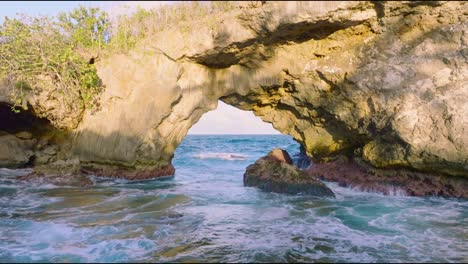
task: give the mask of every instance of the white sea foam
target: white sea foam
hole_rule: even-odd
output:
[[[0,176],[12,176],[16,177],[17,176],[21,176],[26,175],[32,172],[32,169],[26,168],[28,169],[16,169],[0,168]]]
[[[232,160],[245,160],[249,157],[248,156],[240,153],[234,153],[212,152],[208,152],[204,153],[200,153],[192,156],[195,158],[202,159],[213,159]]]

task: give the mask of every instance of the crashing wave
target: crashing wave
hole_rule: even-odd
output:
[[[23,176],[28,174],[32,172],[32,169],[28,168],[24,169],[16,169],[0,168],[0,176],[12,176],[14,177],[19,176]]]
[[[249,157],[248,156],[243,154],[237,153],[223,153],[213,152],[210,152],[206,153],[200,153],[192,156],[199,159],[213,159],[232,160],[245,160]]]

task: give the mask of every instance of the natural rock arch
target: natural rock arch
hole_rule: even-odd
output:
[[[467,20],[465,2],[436,2],[429,4],[422,1],[409,3],[388,2],[376,4],[369,2],[268,2],[260,7],[235,10],[220,17],[221,22],[215,28],[195,23],[193,32],[181,32],[175,28],[166,30],[142,43],[127,55],[122,54],[97,62],[98,73],[106,88],[100,98],[100,111],[84,113],[77,128],[69,132],[70,146],[62,158],[78,160],[81,167],[104,175],[155,176],[173,172],[170,162],[176,149],[190,128],[206,112],[215,108],[218,99],[244,110],[251,110],[264,121],[272,123],[275,129],[292,137],[303,144],[308,154],[317,162],[326,162],[341,154],[358,158],[378,168],[405,168],[463,176],[468,176],[468,136],[466,132],[468,107],[466,100],[468,74],[466,70]]]
[[[164,35],[170,39],[145,44],[128,56],[116,55],[100,66],[99,74],[108,88],[103,95],[103,111],[85,116],[79,128],[75,142],[75,152],[83,162],[100,160],[105,163],[146,167],[169,163],[176,148],[192,125],[206,112],[215,108],[218,99],[244,110],[250,110],[277,129],[303,143],[309,155],[316,161],[328,161],[338,154],[357,155],[377,167],[404,167],[435,171],[456,175],[466,175],[467,137],[465,133],[467,106],[459,97],[466,93],[466,74],[456,67],[465,60],[460,54],[466,29],[462,18],[451,17],[440,21],[434,17],[448,10],[462,10],[462,3],[444,3],[436,7],[386,4],[382,12],[386,15],[378,19],[374,4],[369,3],[350,3],[344,8],[334,4],[303,19],[274,7],[251,11],[269,15],[248,19],[249,29],[240,17],[227,17],[230,27],[221,28],[222,40],[200,29],[198,36]],[[406,14],[412,10],[426,11],[431,8],[432,13],[416,16]],[[405,16],[406,23],[392,23],[391,16]],[[213,39],[212,46],[199,48],[201,40]],[[183,47],[170,47],[167,43],[185,43]],[[463,122],[450,122],[448,117],[456,118]],[[182,52],[187,47],[194,52]]]

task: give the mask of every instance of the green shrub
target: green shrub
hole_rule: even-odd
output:
[[[25,105],[24,101],[27,93],[46,85],[52,85],[62,94],[77,92],[81,94],[83,102],[74,102],[78,104],[82,103],[85,107],[93,107],[92,100],[101,90],[101,84],[94,65],[89,64],[90,57],[97,56],[101,48],[105,46],[106,31],[108,24],[105,13],[93,8],[79,7],[68,14],[62,13],[57,18],[49,17],[32,18],[27,16],[22,16],[13,19],[7,18],[0,27],[0,76],[6,79],[14,88],[10,98],[14,104],[13,108],[17,111],[17,106]]]

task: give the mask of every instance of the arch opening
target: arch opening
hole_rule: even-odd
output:
[[[39,133],[51,128],[50,122],[46,119],[37,117],[31,109],[31,106],[26,110],[22,110],[18,112],[13,112],[11,104],[0,102],[0,131],[6,133],[13,134],[25,131],[30,133],[35,134]]]
[[[274,129],[272,125],[263,121],[258,117],[255,116],[252,111],[244,111],[229,105],[222,101],[218,101],[218,107],[214,111],[210,111],[204,114],[197,123],[192,126],[188,132],[188,135],[219,134],[274,134],[279,135],[281,133]]]
[[[189,130],[185,138],[176,150],[173,162],[178,171],[182,164],[179,164],[182,157],[199,160],[218,160],[218,162],[233,161],[247,161],[251,163],[257,159],[265,155],[274,148],[283,148],[289,152],[293,160],[294,164],[300,168],[305,169],[311,165],[311,160],[306,154],[304,147],[292,137],[281,133],[272,126],[272,124],[264,121],[259,117],[254,115],[254,111],[246,111],[230,105],[219,100],[217,108],[204,114]],[[249,164],[245,163],[242,168],[243,170]],[[192,152],[188,157],[187,152]]]

